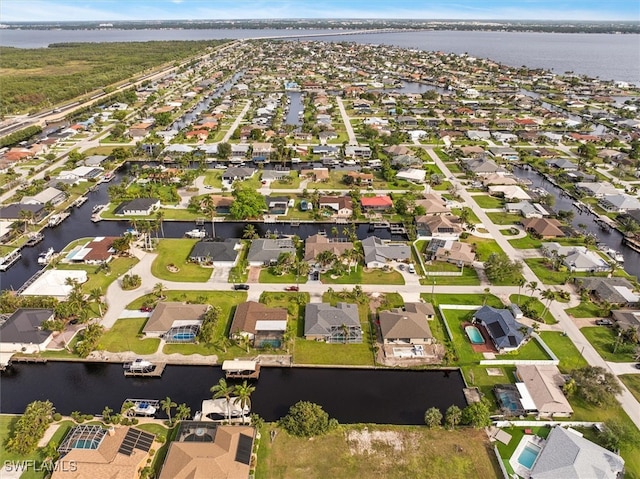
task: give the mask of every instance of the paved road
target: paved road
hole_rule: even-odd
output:
[[[343,103],[342,98],[336,97],[337,104],[342,117],[343,122],[345,126],[348,136],[350,145],[358,145],[357,139],[352,125]]]
[[[246,100],[245,106],[229,128],[227,132],[224,136],[222,142],[228,142],[231,138],[233,134],[239,126],[252,104],[251,100]]]

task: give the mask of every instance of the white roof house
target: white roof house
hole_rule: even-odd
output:
[[[396,173],[396,178],[402,179],[414,182],[418,182],[421,183],[425,181],[426,175],[426,171],[422,169],[410,168],[404,168]]]
[[[65,299],[72,290],[72,286],[66,284],[68,277],[80,283],[88,281],[87,272],[83,270],[61,270],[53,269],[47,270],[22,292],[21,294],[25,296],[52,296],[61,299]]]
[[[492,185],[487,188],[491,195],[502,194],[506,200],[507,199],[530,200],[531,198],[529,194],[525,192],[522,188],[516,185]]]

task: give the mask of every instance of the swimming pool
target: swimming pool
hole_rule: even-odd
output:
[[[476,345],[486,343],[481,333],[477,327],[469,325],[465,327],[465,331],[471,343]]]
[[[90,439],[77,439],[71,447],[75,449],[97,449],[98,445],[99,445],[99,441],[94,440]]]
[[[533,444],[527,444],[519,455],[517,460],[519,464],[528,469],[531,469],[537,458],[541,450],[541,448]]]
[[[194,341],[196,336],[195,333],[189,332],[185,333],[177,333],[171,336],[170,339],[171,341],[182,342],[189,342]]]

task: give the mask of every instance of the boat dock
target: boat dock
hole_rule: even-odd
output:
[[[15,249],[3,257],[0,257],[0,271],[6,271],[21,258],[21,253],[19,249]]]
[[[259,377],[260,369],[260,365],[257,361],[251,360],[239,360],[236,359],[232,360],[225,360],[222,365],[222,369],[225,373],[226,378],[231,379],[256,379]]]
[[[73,202],[71,206],[76,207],[78,207],[85,203],[88,199],[86,196],[80,196]]]
[[[10,362],[13,363],[47,363],[47,358],[45,358],[38,356],[12,356]]]
[[[167,363],[165,362],[161,362],[157,363],[153,363],[155,367],[150,371],[124,369],[124,377],[139,377],[160,378],[165,370]]]
[[[65,212],[60,213],[52,215],[49,219],[48,224],[49,227],[55,227],[57,226],[70,216],[70,213],[65,211]]]
[[[24,246],[28,247],[32,247],[39,243],[44,239],[44,235],[42,233],[38,232],[30,235]]]
[[[135,399],[127,398],[123,404],[123,408],[126,403],[132,406],[127,410],[125,414],[129,416],[154,416],[156,412],[160,409],[160,401],[153,399]]]

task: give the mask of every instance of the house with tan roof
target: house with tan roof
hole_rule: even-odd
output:
[[[209,305],[195,304],[189,304],[177,302],[159,302],[156,306],[146,323],[142,331],[148,337],[171,337],[172,331],[180,328],[191,327],[192,331],[199,328],[202,323],[203,316],[209,308]]]
[[[433,239],[433,238],[457,240],[463,231],[463,229],[458,218],[452,215],[423,215],[415,218],[416,226],[416,231],[419,238],[424,239]]]
[[[106,429],[101,426],[79,425],[70,430],[58,449],[61,456],[56,463],[51,479],[84,479],[88,478],[131,479],[136,479],[140,477],[141,470],[147,465],[147,461],[151,457],[149,453],[155,439],[153,434],[131,427],[121,427]]]
[[[516,376],[524,385],[532,401],[538,415],[545,417],[569,417],[573,414],[573,410],[562,390],[565,381],[557,366],[553,365],[523,365],[521,364],[516,366]]]
[[[258,302],[252,301],[248,301],[238,305],[235,311],[230,329],[230,338],[235,339],[242,337],[248,338],[251,342],[253,347],[263,347],[267,345],[278,348],[283,341],[283,337],[287,327],[287,309],[283,308],[272,308]]]
[[[64,262],[76,263],[95,264],[106,263],[110,261],[115,253],[115,251],[112,247],[113,242],[118,238],[116,237],[97,237],[83,245],[72,249],[64,259]]]
[[[558,220],[549,218],[526,218],[521,221],[526,231],[532,232],[542,238],[564,237],[565,233],[560,228],[561,224]]]
[[[348,218],[352,216],[353,212],[353,205],[352,200],[350,196],[323,196],[319,198],[319,208],[328,208],[334,211],[334,215],[338,217],[344,218]]]
[[[249,477],[255,434],[255,427],[243,425],[221,425],[211,422],[182,421],[177,434],[177,439],[170,444],[158,479],[193,479],[208,478],[245,479]]]
[[[428,320],[433,319],[435,312],[433,306],[427,303],[412,302],[405,304],[404,308],[396,308],[379,312],[379,321],[382,338],[384,344],[429,344],[434,340],[428,324]]]
[[[473,248],[470,244],[457,241],[433,239],[432,242],[436,242],[435,247],[436,247],[434,255],[435,260],[442,261],[458,265],[472,265],[475,260],[476,255]]]
[[[317,234],[307,238],[305,242],[305,251],[304,260],[310,262],[314,261],[318,254],[324,251],[330,251],[337,256],[342,255],[346,250],[353,249],[354,246],[352,242],[346,241],[342,241],[338,239],[328,238],[322,235]]]
[[[425,194],[423,199],[419,199],[415,201],[415,205],[419,205],[424,207],[427,215],[435,215],[450,214],[450,209],[442,199],[439,195],[433,193]]]

